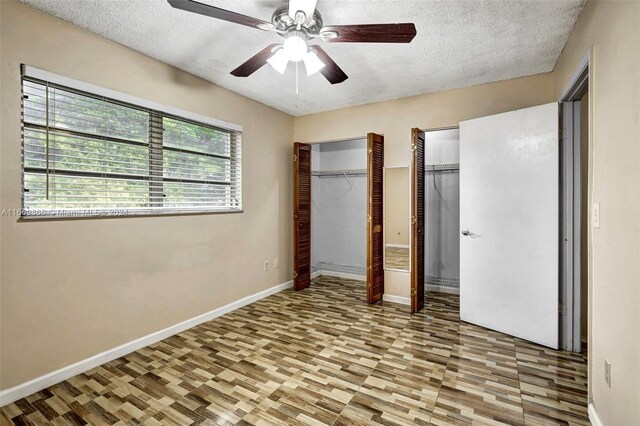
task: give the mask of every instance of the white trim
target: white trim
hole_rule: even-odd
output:
[[[409,245],[407,244],[393,244],[390,243],[386,244],[386,247],[397,248],[404,248],[408,249],[409,247]]]
[[[49,373],[11,388],[0,391],[0,407],[25,397],[101,365],[188,329],[245,306],[281,291],[292,288],[294,281],[289,281],[248,296],[234,302],[187,320],[129,342]]]
[[[562,94],[557,101],[562,102],[566,98],[568,94],[573,88],[579,78],[585,69],[589,67],[591,49],[589,48],[579,63],[575,70],[573,74],[563,89]]]
[[[49,71],[44,70],[24,64],[22,66],[22,76],[30,77],[94,94],[139,106],[164,112],[173,115],[224,129],[243,132],[243,126],[216,119],[149,100],[110,89],[104,88],[93,84],[59,75]]]
[[[411,303],[410,298],[388,294],[383,294],[383,301],[387,302],[396,303],[404,305],[411,305]]]
[[[355,280],[362,281],[366,281],[366,275],[363,275],[343,272],[327,270],[320,270],[315,272],[316,276],[321,276],[321,275],[334,277]]]
[[[595,407],[593,403],[589,403],[588,406],[588,416],[590,421],[593,426],[604,426],[604,424],[598,415],[596,411]]]

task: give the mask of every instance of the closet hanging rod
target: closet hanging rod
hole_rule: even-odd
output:
[[[318,171],[312,171],[312,176],[325,177],[336,177],[357,176],[366,176],[368,170],[364,169],[346,169],[342,170]]]

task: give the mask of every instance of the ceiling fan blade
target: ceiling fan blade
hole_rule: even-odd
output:
[[[303,11],[306,17],[305,22],[312,18],[317,4],[317,0],[289,0],[289,15],[295,22],[295,15],[297,11]]]
[[[226,21],[243,25],[267,31],[273,30],[274,26],[269,22],[220,8],[190,0],[167,0],[170,5],[174,8],[194,13],[219,19]]]
[[[316,45],[310,45],[309,49],[316,53],[317,57],[326,65],[320,69],[320,73],[332,84],[337,84],[345,81],[348,77],[344,72],[331,58],[320,46]]]
[[[392,43],[410,43],[417,33],[414,23],[399,23],[397,24],[369,24],[328,26],[321,29],[320,35],[326,42],[347,42]]]
[[[255,55],[235,69],[230,73],[237,77],[247,77],[262,67],[267,63],[267,60],[275,54],[274,49],[281,44],[276,43],[268,46]]]

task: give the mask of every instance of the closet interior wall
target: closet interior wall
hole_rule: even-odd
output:
[[[366,139],[344,141],[316,144],[312,146],[312,246],[311,255],[313,272],[320,271],[353,274],[365,279],[366,267],[366,240],[367,148]]]
[[[460,278],[460,225],[459,214],[460,210],[459,181],[459,129],[448,129],[447,130],[429,131],[425,132],[425,229],[425,286],[427,291],[435,291],[459,294]]]

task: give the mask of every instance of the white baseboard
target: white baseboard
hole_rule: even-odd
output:
[[[383,294],[383,301],[401,304],[406,305],[411,305],[411,303],[410,298],[387,294]]]
[[[404,248],[409,249],[409,245],[401,244],[392,244],[388,243],[390,244],[385,244],[386,247],[399,248]]]
[[[294,281],[289,281],[246,297],[221,307],[132,341],[44,375],[11,388],[0,391],[0,407],[25,397],[68,379],[72,377],[159,341],[193,327],[240,308],[281,291],[292,288]]]
[[[604,425],[597,413],[595,409],[595,407],[592,402],[588,404],[588,416],[592,426],[604,426]]]
[[[336,271],[324,270],[319,270],[314,273],[316,277],[321,275],[334,277],[355,280],[362,281],[366,281],[366,275],[356,274]],[[312,273],[312,278],[315,278],[313,274]]]

